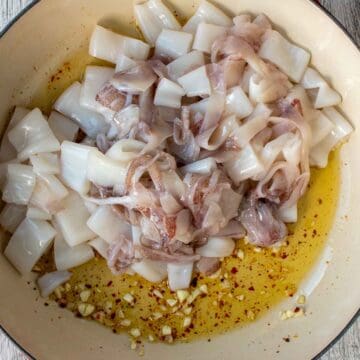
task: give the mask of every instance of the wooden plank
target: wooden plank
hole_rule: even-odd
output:
[[[334,15],[342,23],[359,45],[360,45],[360,0],[320,0],[319,2]],[[327,353],[322,356],[320,360],[360,360],[360,320],[359,318],[346,333]],[[0,30],[27,5],[33,0],[0,0]],[[22,360],[27,359],[15,345],[0,331],[0,359],[5,360]]]

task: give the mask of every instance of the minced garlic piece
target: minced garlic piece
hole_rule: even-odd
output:
[[[202,284],[204,285],[201,285],[199,289],[201,293],[206,294],[208,294],[208,288],[206,284]]]
[[[164,312],[168,311],[167,310],[166,306],[162,305],[160,305],[160,310]]]
[[[160,312],[156,312],[152,314],[154,315],[152,316],[154,320],[157,320],[163,317],[163,316]]]
[[[172,335],[168,335],[166,336],[165,337],[165,341],[168,343],[173,343],[173,339]]]
[[[173,299],[167,299],[166,301],[170,307],[174,307],[177,303],[177,300]]]
[[[129,293],[128,293],[124,295],[123,298],[124,300],[130,304],[134,303],[134,297]]]
[[[131,349],[132,350],[136,350],[137,348],[137,344],[135,340],[132,340],[131,343],[131,347],[130,345]]]
[[[104,311],[108,314],[111,314],[113,306],[113,303],[112,302],[108,300],[109,301],[106,301],[103,307]]]
[[[213,279],[217,279],[221,274],[221,268],[219,268],[216,272],[209,276],[208,278]]]
[[[236,296],[236,299],[240,301],[242,301],[246,298],[245,297],[242,293],[241,295]]]
[[[291,310],[287,310],[285,311],[280,314],[281,320],[286,320],[294,317],[295,313]]]
[[[131,325],[131,320],[127,319],[125,319],[121,321],[120,324],[122,326],[127,327]]]
[[[187,301],[188,304],[191,304],[201,293],[201,292],[198,288],[194,290],[188,298]]]
[[[68,283],[66,283],[65,286],[65,291],[68,292],[71,290],[71,285]]]
[[[89,290],[84,290],[80,292],[80,297],[81,301],[86,302],[89,298],[91,294],[91,291]]]
[[[192,307],[187,307],[183,309],[183,311],[185,315],[189,315],[192,311]]]
[[[183,303],[189,296],[189,292],[186,290],[178,290],[176,294],[177,294],[178,299],[180,303]]]
[[[171,335],[172,334],[172,330],[171,327],[170,327],[166,325],[162,327],[162,335],[167,336],[167,335]]]
[[[255,315],[253,311],[249,310],[247,313],[247,317],[251,320],[254,320],[255,319]]]
[[[162,299],[163,297],[162,293],[158,290],[156,288],[153,292],[153,294],[157,297]]]
[[[54,293],[57,299],[61,299],[62,297],[62,292],[61,287],[57,287],[54,291]],[[87,300],[82,300],[85,301]]]
[[[242,260],[244,259],[245,255],[243,250],[241,249],[240,248],[237,252],[237,257]]]
[[[262,248],[258,247],[255,247],[253,248],[254,252],[258,253],[262,252]]]
[[[171,312],[172,313],[176,313],[179,309],[180,307],[177,306],[173,308]]]
[[[84,317],[86,317],[92,314],[95,309],[95,306],[91,304],[82,303],[78,305],[78,310],[80,314]]]
[[[125,316],[122,310],[120,309],[118,309],[117,312],[117,316],[122,319],[126,318],[125,317]]]
[[[186,317],[184,318],[183,327],[185,328],[189,327],[191,325],[192,319],[191,317]]]
[[[305,304],[306,302],[306,297],[303,295],[302,295],[297,299],[297,303],[301,305]]]
[[[154,338],[152,335],[148,335],[148,339],[150,342],[154,342],[155,339]]]
[[[140,337],[141,335],[141,333],[139,329],[137,328],[132,328],[130,331],[130,335],[134,337],[135,338]]]

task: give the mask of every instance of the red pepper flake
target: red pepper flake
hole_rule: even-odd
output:
[[[251,286],[247,289],[250,291],[255,291],[255,290],[254,286]]]
[[[299,306],[298,308],[297,306],[294,310],[295,313],[299,312],[300,310]]]
[[[288,343],[290,342],[290,338],[288,337],[286,337],[282,339],[284,340],[284,341]]]
[[[233,274],[236,274],[238,271],[239,270],[235,267],[234,266],[231,270],[232,275]]]
[[[113,283],[113,281],[111,280],[107,283],[107,287],[110,287]]]
[[[289,256],[285,253],[282,253],[281,256],[282,259],[285,259]]]
[[[318,204],[320,205],[324,202],[323,201],[320,197],[318,200]]]

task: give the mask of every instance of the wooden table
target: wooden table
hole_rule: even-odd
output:
[[[356,42],[360,45],[360,0],[320,0],[319,2],[340,20],[340,21],[352,35]],[[360,360],[360,319],[358,319],[345,334],[327,353],[322,356],[319,360]],[[0,19],[0,30],[20,11],[33,0],[0,0],[0,8],[1,12]],[[0,331],[0,360],[23,360],[27,359],[15,345]]]

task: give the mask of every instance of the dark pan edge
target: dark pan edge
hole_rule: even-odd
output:
[[[360,45],[356,42],[354,37],[350,34],[341,22],[332,14],[328,10],[323,7],[317,2],[313,0],[306,0],[310,2],[327,16],[342,30],[346,37],[348,37],[355,47],[360,51]],[[319,353],[312,360],[318,360],[334,346],[345,334],[360,316],[360,307],[350,321],[336,337]],[[0,31],[0,39],[4,36],[9,29],[24,15],[41,0],[34,0],[21,11]],[[15,340],[0,323],[0,328],[17,347],[33,360],[37,359],[32,355],[18,343],[16,339]]]

